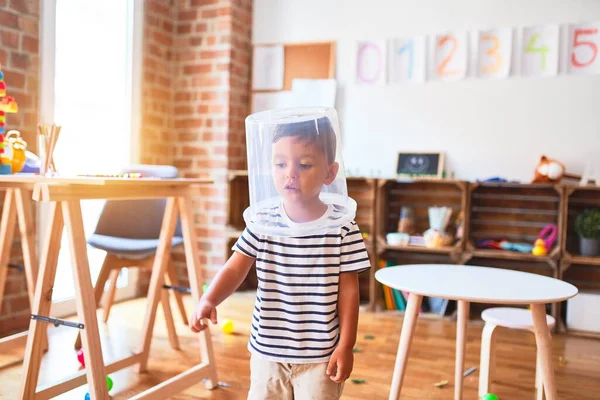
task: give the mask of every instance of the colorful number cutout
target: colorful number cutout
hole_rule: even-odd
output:
[[[442,49],[449,42],[449,51],[438,66],[436,71],[437,75],[445,77],[458,75],[461,71],[453,70],[445,70],[452,59],[456,51],[457,47],[457,40],[454,36],[450,35],[446,35],[438,40],[438,49]]]
[[[600,23],[588,24],[573,25],[570,27],[571,35],[569,62],[569,71],[575,73],[600,73],[600,59],[599,55],[600,39]]]

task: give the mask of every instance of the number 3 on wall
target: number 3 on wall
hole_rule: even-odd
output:
[[[492,47],[487,50],[487,54],[490,58],[494,60],[493,62],[482,66],[481,68],[483,73],[492,75],[498,73],[502,69],[503,63],[503,56],[498,51],[500,47],[500,40],[494,35],[487,34],[482,36],[483,40],[492,42]]]
[[[600,42],[599,30],[595,27],[591,28],[576,28],[572,30],[571,58],[570,56],[571,69],[588,69],[588,68],[597,70],[599,69],[598,62],[598,42]]]

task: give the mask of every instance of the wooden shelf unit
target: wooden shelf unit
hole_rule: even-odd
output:
[[[600,208],[600,186],[587,186],[565,185],[564,190],[563,212],[562,216],[564,229],[561,236],[562,257],[560,264],[560,278],[576,286],[583,292],[600,294],[600,256],[594,257],[581,256],[579,249],[579,239],[574,228],[576,216],[587,208]],[[566,324],[562,328],[572,334],[600,338],[600,333],[571,330]],[[566,303],[560,305],[566,309]]]
[[[563,191],[561,185],[542,184],[485,183],[471,183],[469,187],[469,209],[466,215],[465,233],[466,241],[463,263],[467,263],[472,257],[520,261],[536,263],[542,261],[550,265],[554,270],[558,270],[558,262],[561,251],[560,240],[562,229],[562,195]],[[478,248],[478,241],[486,239],[506,239],[515,243],[533,243],[543,228],[549,224],[555,224],[558,229],[558,235],[556,243],[546,256],[536,256],[530,253],[523,253],[515,251]]]
[[[581,291],[600,292],[600,257],[584,257],[579,255],[577,238],[573,230],[574,219],[579,212],[588,207],[600,207],[600,186],[578,186],[542,184],[487,183],[446,180],[399,181],[391,179],[347,177],[348,194],[358,202],[356,221],[366,236],[365,241],[373,266],[369,272],[360,275],[361,308],[369,310],[384,310],[382,287],[373,277],[381,259],[393,259],[399,264],[462,264],[514,269],[558,278],[575,284]],[[449,206],[453,208],[453,217],[462,211],[464,218],[464,238],[451,246],[440,248],[387,245],[386,233],[396,232],[401,206],[412,207],[415,212],[416,231],[422,233],[429,227],[427,209],[431,206]],[[248,178],[247,171],[229,171],[229,205],[226,230],[228,239],[227,256],[231,253],[230,249],[245,227],[241,213],[249,206]],[[556,224],[558,229],[558,241],[547,256],[535,256],[529,253],[476,248],[476,242],[481,239],[506,238],[514,242],[533,243],[546,224]],[[549,307],[549,312],[557,319],[559,330],[564,328],[561,310],[563,306],[559,304]],[[256,278],[254,270],[242,286],[242,289],[256,289]],[[474,306],[474,316],[484,307]]]
[[[449,246],[438,248],[430,248],[422,246],[404,246],[388,245],[386,235],[391,232],[397,232],[400,213],[402,207],[410,207],[414,212],[415,231],[420,234],[429,228],[428,208],[434,206],[445,206],[453,208],[452,221],[461,212],[467,210],[468,200],[467,193],[468,183],[463,181],[445,180],[399,181],[392,179],[380,179],[377,184],[377,234],[376,241],[377,259],[373,271],[380,268],[380,260],[392,260],[396,264],[451,264],[458,263],[463,253],[464,242],[461,238]],[[376,287],[372,301],[376,303],[376,310],[394,311],[385,309],[381,284],[375,282]]]
[[[458,240],[451,246],[440,248],[429,248],[422,246],[393,246],[387,244],[386,235],[391,232],[397,232],[399,218],[402,207],[409,207],[414,211],[415,225],[416,232],[422,233],[429,228],[428,208],[434,206],[447,206],[453,208],[452,221],[458,213],[463,212],[467,209],[468,200],[467,193],[468,183],[463,181],[447,180],[399,181],[390,179],[378,180],[377,207],[377,247],[379,253],[390,250],[398,252],[408,252],[440,254],[449,254],[452,258],[459,257],[462,253],[464,244],[462,239]]]

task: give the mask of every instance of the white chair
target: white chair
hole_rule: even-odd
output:
[[[481,316],[485,323],[482,334],[481,347],[479,385],[479,398],[489,392],[489,388],[494,373],[495,361],[495,329],[499,326],[514,329],[519,329],[534,332],[534,328],[532,314],[530,310],[511,307],[498,307],[484,310]],[[535,383],[536,391],[536,400],[544,400],[544,394],[540,366],[540,357],[538,351],[536,359],[536,379]],[[546,318],[549,329],[553,328],[555,324],[555,319],[547,314]]]

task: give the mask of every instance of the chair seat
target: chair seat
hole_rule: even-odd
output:
[[[525,309],[510,307],[496,307],[484,310],[481,315],[481,318],[487,323],[508,328],[515,329],[533,330],[534,327],[532,313],[529,309]],[[555,324],[555,320],[551,315],[546,315],[546,320],[549,328],[552,328]]]
[[[137,239],[108,236],[98,234],[94,234],[89,237],[87,243],[91,246],[106,251],[109,253],[119,256],[123,256],[131,258],[141,258],[153,255],[156,251],[160,242],[159,239]],[[171,246],[174,247],[184,242],[182,237],[174,236],[172,240]]]

